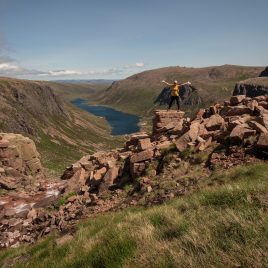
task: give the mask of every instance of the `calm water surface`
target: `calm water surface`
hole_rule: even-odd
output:
[[[104,117],[110,125],[112,128],[112,135],[119,135],[130,134],[136,132],[138,132],[140,129],[138,125],[139,121],[139,117],[135,115],[124,113],[108,107],[102,106],[89,105],[85,99],[77,99],[73,101],[72,100],[72,104],[79,108],[89,112],[97,116]]]

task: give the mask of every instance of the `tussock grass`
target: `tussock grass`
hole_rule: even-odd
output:
[[[18,267],[268,267],[268,261],[268,163],[239,167],[226,171],[219,171],[214,173],[204,184],[201,190],[194,192],[165,204],[147,209],[135,207],[117,212],[109,213],[91,218],[81,223],[73,240],[68,242],[61,246],[56,246],[54,236],[48,237],[32,246],[23,246],[17,249],[11,249],[0,252],[0,264],[4,267],[11,265]]]

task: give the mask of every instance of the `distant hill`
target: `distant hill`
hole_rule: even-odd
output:
[[[0,132],[9,132],[18,133],[29,136],[36,141],[38,149],[41,153],[45,166],[53,170],[60,171],[73,161],[79,158],[83,153],[87,153],[106,148],[115,142],[113,138],[109,133],[110,130],[105,121],[79,109],[77,109],[57,96],[52,88],[55,84],[50,85],[49,82],[32,81],[1,77],[0,80]],[[60,85],[62,91],[64,91],[64,86]]]
[[[81,83],[77,83],[73,82],[73,83],[64,82],[46,81],[42,81],[42,84],[47,85],[49,85],[53,90],[56,95],[65,100],[69,102],[75,99],[80,98],[90,99],[92,95],[98,95],[104,90],[112,84],[101,84]]]
[[[101,84],[110,84],[114,82],[115,81],[117,80],[100,79],[93,79],[87,80],[81,79],[75,80],[77,79],[70,80],[66,79],[68,80],[52,80],[49,82],[55,82],[71,84],[94,84],[92,85]]]
[[[142,115],[150,114],[154,106],[154,102],[165,86],[160,82],[164,79],[171,82],[177,79],[180,83],[190,80],[196,89],[198,89],[196,99],[202,99],[201,103],[197,106],[205,106],[224,99],[232,95],[233,90],[237,82],[249,78],[257,77],[263,71],[264,67],[249,67],[230,65],[225,65],[221,66],[217,66],[200,68],[193,68],[174,66],[176,67],[168,67],[146,71],[131,76],[123,80],[113,82],[111,86],[101,93],[96,99],[97,102],[106,105],[112,106],[122,110]],[[192,111],[195,107],[190,106],[188,109]]]

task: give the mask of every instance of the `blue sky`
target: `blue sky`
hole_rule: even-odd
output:
[[[167,66],[191,66],[195,67],[228,64],[263,66],[268,65],[268,0],[189,0],[185,1],[177,0],[43,0],[0,0],[0,75],[11,76],[33,79],[89,79],[100,78],[119,79],[144,70]]]

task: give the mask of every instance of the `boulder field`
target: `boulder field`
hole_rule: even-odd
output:
[[[171,151],[176,162],[180,162],[182,156],[188,151],[194,153],[204,152],[209,155],[204,167],[208,170],[219,167],[224,168],[229,168],[233,166],[262,160],[268,157],[268,96],[247,97],[246,95],[233,96],[222,104],[215,104],[206,109],[200,109],[193,119],[187,118],[182,111],[167,110],[158,110],[154,111],[152,134],[142,132],[128,136],[123,148],[100,152],[90,155],[86,155],[66,169],[60,180],[48,179],[40,163],[39,156],[32,141],[19,135],[11,134],[0,134],[0,185],[5,191],[0,198],[0,247],[15,247],[24,242],[32,243],[42,236],[54,230],[72,233],[78,219],[113,209],[123,208],[127,206],[137,204],[134,192],[140,191],[141,187],[147,192],[154,191],[155,185],[149,184],[151,180],[163,172],[163,162],[164,156]],[[124,187],[129,184],[136,184],[131,194],[127,192],[128,198],[122,194]],[[189,186],[184,186],[183,190],[168,193],[169,198],[183,194]],[[167,176],[171,175],[176,166],[169,168]],[[167,194],[163,193],[158,200],[164,200]]]
[[[164,151],[176,147],[178,152],[182,152],[188,148],[197,151],[204,151],[212,144],[221,144],[230,147],[240,146],[251,155],[257,152],[265,157],[267,153],[268,145],[268,97],[262,96],[251,98],[241,95],[231,97],[230,101],[225,101],[224,105],[216,104],[206,109],[200,109],[193,120],[184,117],[184,113],[180,111],[171,111],[157,110],[154,112],[152,136],[145,133],[132,134],[125,144],[124,148],[111,151],[112,152],[101,152],[91,155],[85,156],[66,170],[61,178],[68,181],[69,190],[87,194],[89,192],[98,192],[119,187],[130,177],[132,179],[144,175],[152,160],[160,158]]]

